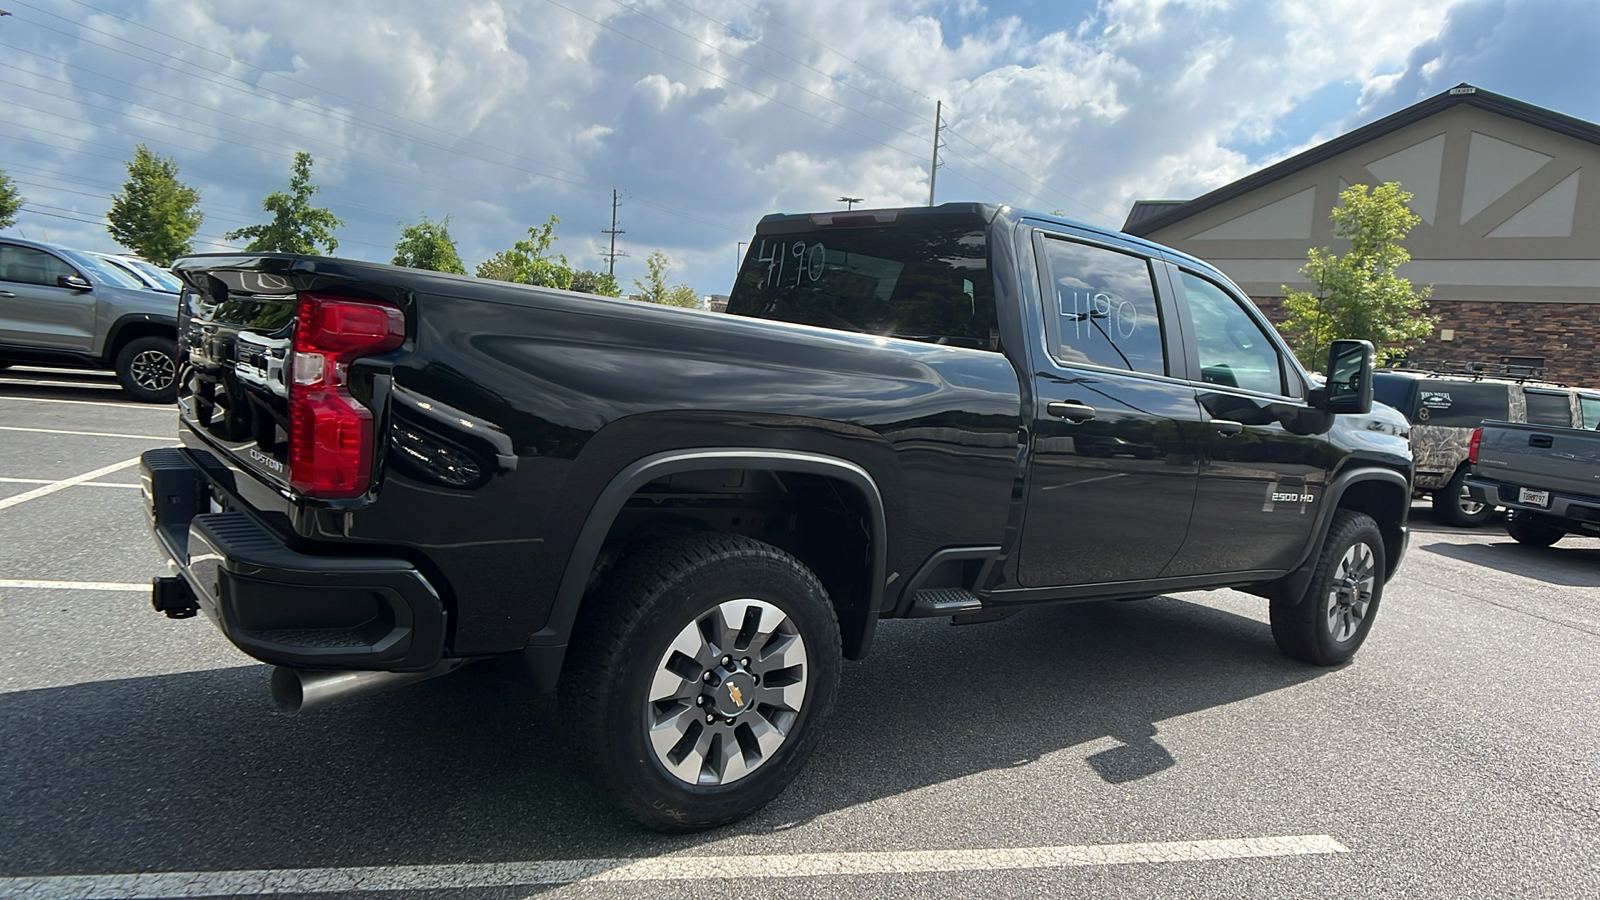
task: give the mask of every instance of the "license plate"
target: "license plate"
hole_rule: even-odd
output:
[[[1524,488],[1519,488],[1518,495],[1518,502],[1522,504],[1544,508],[1549,506],[1550,499],[1549,491]]]

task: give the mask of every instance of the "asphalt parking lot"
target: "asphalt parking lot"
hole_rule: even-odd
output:
[[[848,665],[830,732],[800,780],[764,811],[725,830],[669,839],[627,823],[565,756],[552,704],[490,666],[295,718],[271,713],[264,667],[237,652],[202,618],[172,622],[149,609],[147,582],[166,568],[145,530],[135,462],[141,450],[172,444],[173,410],[128,402],[105,376],[17,369],[0,372],[0,896],[49,898],[285,895],[375,897],[1208,897],[1588,897],[1600,892],[1600,541],[1569,537],[1547,552],[1516,546],[1497,525],[1469,532],[1436,525],[1425,501],[1415,507],[1410,551],[1360,656],[1343,669],[1312,669],[1278,655],[1261,600],[1229,591],[1029,611],[997,623],[956,628],[935,620],[884,623],[870,659]]]

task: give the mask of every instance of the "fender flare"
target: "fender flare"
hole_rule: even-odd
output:
[[[107,330],[104,343],[100,349],[104,362],[114,363],[112,348],[117,346],[119,336],[127,327],[143,325],[156,325],[171,329],[175,339],[177,331],[177,319],[175,315],[170,317],[153,313],[127,313],[116,319]]]
[[[627,499],[648,482],[668,475],[719,468],[737,468],[819,475],[844,481],[859,492],[869,511],[871,535],[871,566],[870,595],[862,608],[840,609],[841,638],[847,658],[857,659],[864,656],[871,642],[882,601],[887,561],[887,527],[883,500],[874,478],[858,464],[836,457],[803,451],[729,447],[666,451],[640,459],[621,470],[597,496],[570,552],[546,626],[532,637],[530,646],[565,646],[587,589],[589,577],[606,537]]]
[[[1263,586],[1262,594],[1272,599],[1298,603],[1304,596],[1314,572],[1319,553],[1331,527],[1334,511],[1339,508],[1344,494],[1353,485],[1370,482],[1392,483],[1399,490],[1403,503],[1400,513],[1400,546],[1403,551],[1406,535],[1406,522],[1411,495],[1411,483],[1404,474],[1393,469],[1373,466],[1364,466],[1340,473],[1324,490],[1324,498],[1313,533],[1313,539],[1308,544],[1300,560],[1288,574]],[[1386,578],[1391,575],[1401,556],[1397,552],[1392,560],[1387,560]]]

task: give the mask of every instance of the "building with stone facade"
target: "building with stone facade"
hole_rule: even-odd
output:
[[[1413,259],[1398,272],[1418,286],[1433,285],[1430,311],[1440,319],[1430,339],[1411,351],[1412,362],[1494,367],[1505,365],[1542,368],[1548,379],[1600,387],[1600,134],[1600,126],[1464,84],[1189,201],[1138,201],[1122,229],[1198,256],[1222,269],[1277,321],[1285,289],[1310,290],[1300,271],[1310,246],[1344,251],[1333,238],[1330,212],[1341,191],[1352,184],[1396,182],[1414,195],[1410,206],[1423,220],[1403,242]]]

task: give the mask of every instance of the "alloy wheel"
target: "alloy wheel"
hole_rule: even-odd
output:
[[[1351,639],[1359,629],[1369,610],[1376,581],[1375,555],[1371,547],[1363,541],[1351,545],[1342,556],[1334,573],[1327,598],[1327,627],[1334,641],[1342,643]]]
[[[175,376],[175,368],[172,356],[159,350],[144,350],[133,357],[129,365],[129,375],[140,388],[157,393],[171,389]]]
[[[650,744],[659,763],[678,780],[708,787],[729,784],[750,775],[771,759],[790,735],[805,700],[808,662],[806,645],[790,616],[772,603],[754,599],[736,599],[717,604],[683,627],[657,662],[646,702],[645,719]]]

